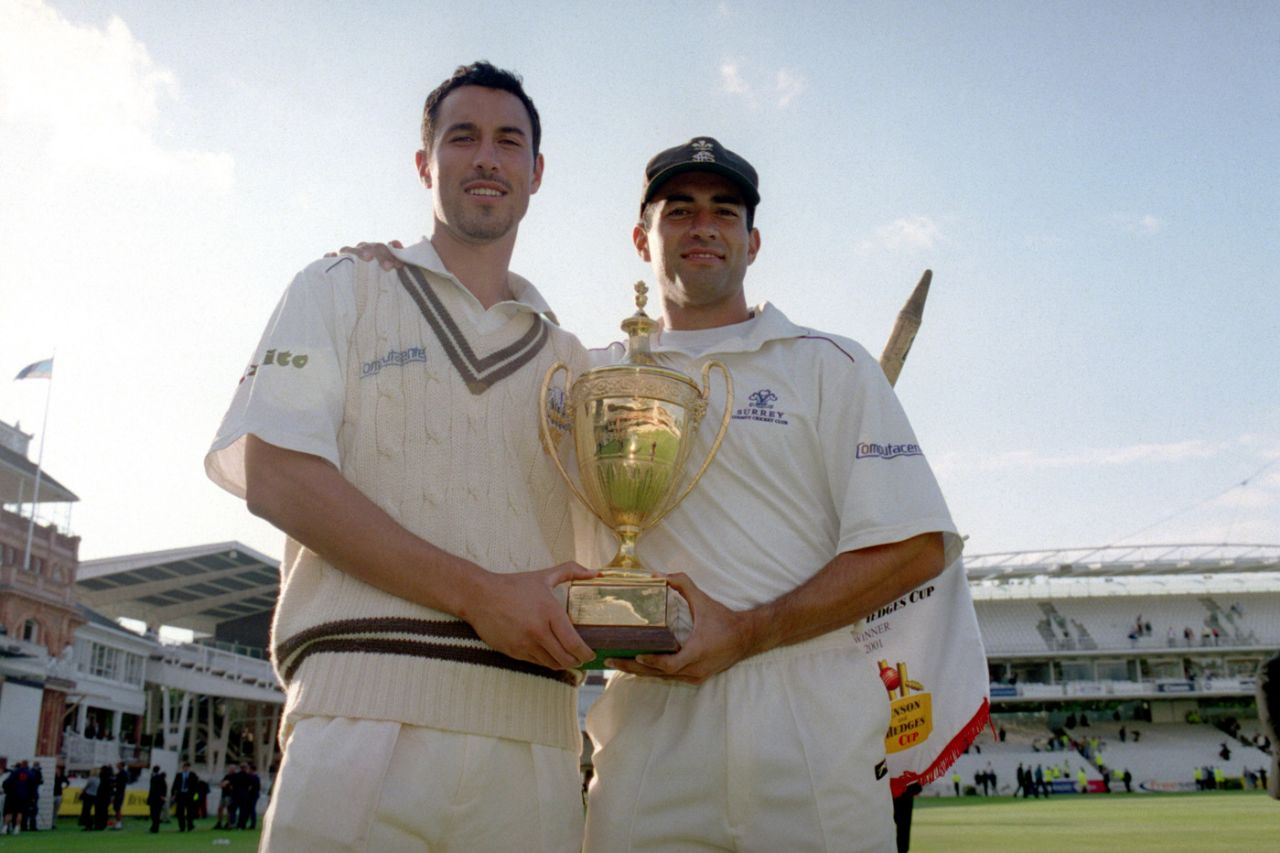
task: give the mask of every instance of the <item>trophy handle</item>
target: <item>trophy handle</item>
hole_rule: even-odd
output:
[[[726,395],[725,406],[718,432],[701,466],[677,497],[658,515],[645,525],[646,530],[654,526],[664,518],[682,502],[697,484],[718,452],[722,443],[731,419],[733,399],[733,382],[730,372],[724,364],[716,359],[705,362],[702,371],[702,396],[703,406],[710,398],[709,374],[713,368],[718,368],[724,378]]]
[[[566,378],[566,399],[568,395],[570,374],[568,366],[564,363],[557,361],[548,370],[544,377],[539,396],[539,433],[544,449],[551,456],[556,468],[571,491],[583,505],[605,525],[611,527],[610,522],[592,507],[566,470],[551,435],[547,414],[547,405],[549,392],[553,379],[558,372],[564,371]]]

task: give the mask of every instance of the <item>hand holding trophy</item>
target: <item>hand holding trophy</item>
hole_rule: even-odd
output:
[[[575,496],[620,539],[617,553],[595,578],[571,583],[568,593],[568,612],[581,637],[598,655],[586,668],[601,668],[605,659],[675,651],[680,647],[672,628],[674,617],[671,596],[678,595],[664,579],[642,566],[636,555],[637,536],[658,523],[688,495],[716,456],[730,422],[733,393],[730,372],[717,360],[703,365],[701,388],[687,375],[657,365],[649,349],[650,336],[658,324],[644,313],[647,287],[641,281],[635,285],[637,313],[621,323],[629,337],[626,356],[620,364],[595,368],[584,373],[568,386],[567,405],[581,488],[568,473],[553,440],[548,421],[548,398],[556,373],[569,371],[564,363],[555,363],[545,375],[540,396],[539,428],[543,444]],[[693,438],[705,414],[710,394],[709,376],[712,368],[720,369],[726,384],[725,409],[717,433],[704,461],[690,481],[680,490]]]

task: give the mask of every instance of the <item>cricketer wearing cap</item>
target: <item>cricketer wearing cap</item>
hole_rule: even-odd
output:
[[[652,346],[659,364],[694,375],[705,358],[723,360],[734,376],[733,420],[715,462],[686,500],[639,543],[645,564],[665,571],[693,609],[693,628],[678,653],[612,662],[620,672],[587,717],[596,750],[585,843],[586,851],[891,851],[895,845],[884,745],[890,706],[875,667],[852,638],[850,626],[939,573],[962,546],[930,467],[876,359],[854,341],[792,323],[773,305],[747,306],[743,280],[762,243],[752,218],[760,198],[755,168],[706,136],[662,152],[649,162],[634,245],[651,266],[661,291],[663,325]],[[582,514],[577,557],[584,565],[601,565],[612,545]],[[704,429],[697,436],[691,458],[705,454],[710,437]],[[622,346],[613,345],[601,360],[619,359]]]

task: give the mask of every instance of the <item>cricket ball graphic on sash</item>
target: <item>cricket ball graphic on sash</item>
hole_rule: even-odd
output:
[[[703,365],[701,386],[684,374],[658,365],[650,351],[650,337],[658,324],[644,313],[647,288],[641,281],[635,285],[637,312],[621,324],[628,337],[626,358],[619,364],[590,369],[573,381],[565,364],[558,361],[546,372],[540,394],[539,429],[543,444],[573,494],[619,538],[618,551],[596,578],[571,582],[568,591],[568,613],[581,637],[598,655],[586,668],[600,668],[604,659],[675,651],[680,647],[672,629],[675,615],[671,596],[678,595],[665,580],[642,565],[636,555],[637,538],[673,510],[693,489],[719,450],[731,418],[732,380],[727,367],[715,360]],[[715,368],[722,372],[726,388],[725,409],[712,445],[697,472],[685,483],[686,465],[693,440],[706,411],[710,394],[710,372]],[[553,439],[548,418],[548,397],[557,373],[566,373],[568,414],[580,485],[568,472]]]
[[[906,663],[899,662],[896,667],[890,667],[887,661],[879,660],[879,674],[891,698],[891,723],[885,739],[885,751],[890,754],[909,749],[927,740],[933,729],[932,696],[921,683],[908,678]]]

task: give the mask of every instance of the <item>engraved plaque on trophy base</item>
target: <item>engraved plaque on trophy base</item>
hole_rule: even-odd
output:
[[[669,597],[675,593],[662,578],[618,579],[603,577],[587,581],[578,581],[571,584],[568,591],[568,613],[580,636],[598,654],[584,669],[601,669],[608,658],[633,658],[638,655],[676,652],[680,646],[670,625],[676,616]]]

